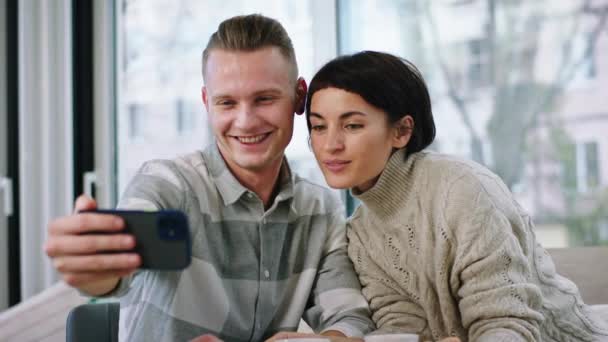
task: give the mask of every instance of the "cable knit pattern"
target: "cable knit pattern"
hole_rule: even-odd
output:
[[[405,160],[405,150],[400,150],[394,153],[374,187],[362,194],[352,193],[363,202],[349,221],[349,254],[355,266],[378,328],[388,332],[411,332],[420,334],[423,340],[457,336],[463,341],[495,342],[500,341],[608,341],[608,324],[584,304],[576,286],[569,280],[557,274],[553,262],[545,250],[537,243],[531,219],[521,208],[501,180],[487,169],[473,162],[425,151],[412,154]]]

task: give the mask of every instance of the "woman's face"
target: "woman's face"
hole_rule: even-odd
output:
[[[366,102],[360,95],[335,88],[325,88],[314,93],[311,100],[310,114],[311,130],[311,143],[314,154],[320,166],[328,185],[334,188],[354,188],[358,191],[364,192],[373,186],[384,168],[394,148],[400,148],[406,145],[409,138],[409,133],[405,135],[399,125],[391,125],[388,121],[388,114]]]

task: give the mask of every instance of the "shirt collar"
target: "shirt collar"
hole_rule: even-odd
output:
[[[246,194],[253,193],[239,182],[229,169],[215,142],[203,150],[203,157],[207,166],[208,171],[216,186],[223,201],[226,206],[230,205],[234,203]],[[284,156],[281,168],[279,175],[280,189],[274,201],[282,201],[293,197],[293,192],[295,180],[286,158]]]

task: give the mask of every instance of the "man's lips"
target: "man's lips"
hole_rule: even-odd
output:
[[[341,171],[347,167],[350,162],[351,161],[341,160],[327,160],[322,163],[325,167],[325,168],[333,172],[337,172]]]
[[[248,145],[254,145],[259,143],[266,139],[271,133],[269,131],[268,133],[258,134],[259,135],[239,136],[231,136],[234,138],[240,142],[240,143]]]

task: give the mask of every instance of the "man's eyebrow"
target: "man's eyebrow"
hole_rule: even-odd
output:
[[[254,95],[269,94],[280,94],[284,93],[280,90],[282,89],[272,88],[267,88],[269,89],[264,89],[254,92]]]
[[[212,96],[212,101],[216,101],[220,100],[231,99],[232,97],[233,96],[223,94],[220,94]]]
[[[255,91],[252,95],[254,96],[265,95],[263,94],[279,95],[283,93],[281,89],[275,88],[266,88],[268,89],[263,89]],[[226,99],[232,99],[233,97],[232,95],[219,93],[221,94],[212,95],[211,99],[214,101]]]

